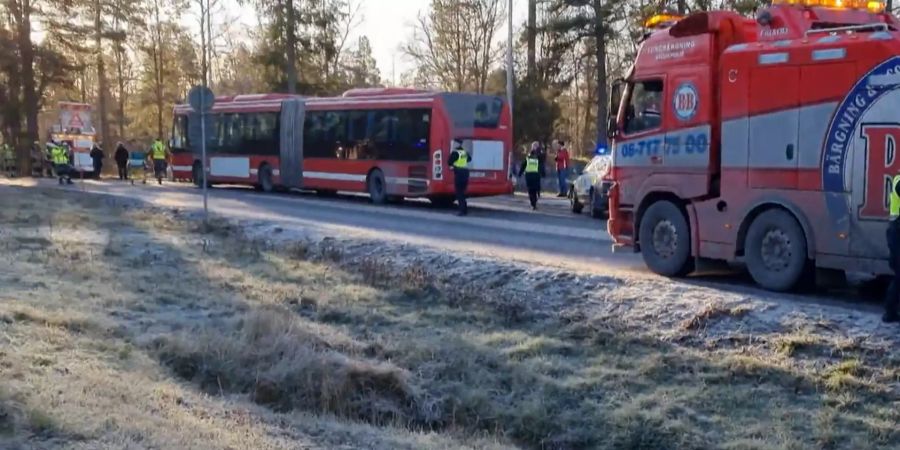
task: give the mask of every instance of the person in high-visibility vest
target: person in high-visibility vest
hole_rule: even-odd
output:
[[[895,175],[892,180],[889,201],[890,222],[887,228],[886,237],[890,256],[889,263],[894,275],[886,294],[885,307],[885,312],[882,320],[886,323],[891,323],[900,322],[900,175]]]
[[[5,173],[10,177],[14,177],[16,174],[16,155],[14,150],[12,146],[8,144],[4,143],[0,148],[0,156],[2,156],[3,162],[3,168]]]
[[[69,163],[69,151],[64,147],[53,143],[49,143],[48,148],[50,155],[50,159],[54,166],[54,168],[60,184],[66,183],[68,184],[72,184]]]
[[[532,210],[536,210],[541,186],[540,155],[540,150],[533,148],[522,163],[519,173],[524,175],[528,191],[530,204],[531,204]]]
[[[151,150],[150,155],[153,160],[153,165],[155,176],[158,180],[158,184],[163,185],[162,181],[166,173],[167,155],[167,151],[165,146],[160,138],[157,138],[151,146]]]
[[[463,216],[467,215],[467,202],[466,198],[469,179],[469,165],[472,160],[472,155],[465,150],[463,143],[459,141],[455,141],[455,149],[452,151],[448,162],[454,173],[454,180],[455,194],[459,210],[458,215]]]

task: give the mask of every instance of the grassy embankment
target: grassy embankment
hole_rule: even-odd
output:
[[[419,266],[398,271],[375,258],[349,259],[335,244],[299,242],[278,251],[218,221],[208,233],[170,213],[150,212],[103,199],[41,189],[6,191],[0,197],[0,448],[413,448],[605,448],[609,449],[772,448],[894,448],[900,441],[898,398],[884,387],[900,379],[896,356],[864,353],[853,346],[821,349],[814,336],[785,335],[773,353],[756,353],[743,343],[710,350],[660,341],[630,332],[627,324],[585,321],[571,316],[546,317],[532,314],[527,304],[487,285],[459,289]],[[713,320],[739,320],[740,311],[709,311],[683,325],[688,333]],[[821,351],[834,355],[834,364],[806,371],[796,362]]]

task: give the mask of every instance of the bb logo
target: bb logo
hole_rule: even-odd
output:
[[[900,141],[900,124],[892,123],[875,123],[873,124],[862,124],[860,128],[860,137],[864,143],[864,150],[867,170],[865,182],[865,195],[859,213],[860,218],[882,219],[887,217],[892,177],[900,173],[900,156],[897,152]]]
[[[697,113],[699,98],[697,89],[692,83],[687,82],[680,85],[675,92],[673,102],[674,111],[677,118],[682,121],[687,121],[693,118]]]

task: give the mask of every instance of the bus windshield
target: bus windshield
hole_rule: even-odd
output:
[[[455,127],[460,128],[482,128],[495,129],[499,127],[501,114],[504,102],[502,98],[495,96],[468,94],[455,94],[443,94],[444,102],[449,116]]]

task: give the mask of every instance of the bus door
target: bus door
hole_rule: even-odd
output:
[[[305,99],[285,99],[282,104],[280,131],[280,176],[282,185],[291,188],[301,188],[303,184],[303,130],[305,118]]]

